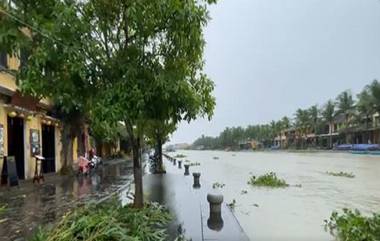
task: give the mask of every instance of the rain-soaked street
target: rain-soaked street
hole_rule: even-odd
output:
[[[5,187],[1,187],[0,196],[0,204],[6,204],[6,212],[0,216],[0,240],[26,240],[36,229],[39,225],[50,225],[61,217],[66,212],[76,206],[87,202],[100,200],[119,190],[129,190],[132,178],[132,163],[121,160],[114,160],[100,168],[94,174],[89,177],[64,177],[57,175],[49,175],[45,176],[45,183],[40,185],[32,184],[31,180],[21,182],[19,187],[14,187],[9,189]]]

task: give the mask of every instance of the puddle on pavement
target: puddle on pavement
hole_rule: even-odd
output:
[[[48,175],[44,184],[38,185],[34,185],[29,181],[20,183],[20,187],[16,187],[9,189],[3,186],[0,190],[0,203],[7,205],[7,209],[0,217],[0,240],[25,240],[30,237],[39,225],[46,225],[51,224],[63,216],[65,212],[80,204],[98,200],[105,197],[114,192],[131,181],[132,170],[131,163],[125,162],[112,165],[105,165],[101,167],[95,173],[90,176],[84,177],[61,177],[54,175]]]

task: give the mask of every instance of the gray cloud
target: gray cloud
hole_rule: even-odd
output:
[[[375,78],[380,79],[380,1],[376,0],[223,0],[211,8],[211,21],[205,31],[207,44],[205,52],[206,72],[216,83],[215,95],[218,102],[212,122],[198,120],[190,124],[182,123],[172,138],[172,142],[191,142],[201,134],[216,135],[227,126],[255,124],[268,122],[273,119],[278,119],[285,115],[292,116],[298,107],[308,107],[314,104],[322,104],[330,98],[334,98],[342,90],[351,89],[355,94]]]

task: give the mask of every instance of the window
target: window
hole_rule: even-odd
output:
[[[5,68],[9,67],[8,66],[8,62],[7,53],[2,51],[1,53],[0,51],[0,67]]]

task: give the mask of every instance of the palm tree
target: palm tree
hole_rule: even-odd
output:
[[[332,146],[332,137],[333,127],[335,115],[335,105],[333,101],[331,100],[329,100],[324,107],[322,114],[323,120],[327,122],[329,126],[329,147],[331,150]]]
[[[359,113],[359,123],[361,122],[363,115],[365,118],[365,132],[364,130],[365,136],[365,140],[369,140],[368,131],[368,127],[369,129],[368,123],[370,118],[371,118],[375,111],[373,103],[373,99],[367,85],[367,87],[364,88],[362,92],[357,95],[358,98],[357,109]]]
[[[344,114],[345,124],[345,128],[348,128],[349,126],[350,117],[352,116],[354,107],[354,101],[351,92],[348,90],[347,90],[338,95],[337,99],[336,97],[337,104],[336,102],[338,109],[338,113],[340,113]],[[348,136],[346,133],[346,143],[348,143]]]
[[[317,132],[317,128],[319,121],[319,110],[317,105],[312,105],[314,106],[311,106],[308,110],[310,118],[310,123],[313,129],[314,134],[315,133]]]
[[[284,116],[281,120],[283,129],[288,129],[290,126],[290,119],[286,116]]]
[[[308,112],[309,117],[310,125],[314,134],[317,134],[317,129],[319,122],[319,112],[320,112],[317,105],[313,105],[307,110]]]
[[[307,110],[298,109],[296,112],[295,117],[296,115],[295,126],[298,131],[299,131],[301,140],[301,147],[303,150],[304,146],[304,140],[307,134],[307,131],[310,125],[310,120],[309,115]]]
[[[380,115],[380,83],[376,80],[374,80],[367,88],[368,92],[371,97],[372,107],[374,111],[374,112],[378,112]]]
[[[338,95],[338,96],[336,99],[337,103],[336,104],[338,109],[338,113],[343,113],[345,116],[345,124],[347,128],[348,126],[349,118],[352,113],[354,106],[354,101],[351,92],[348,90],[347,90]]]
[[[290,128],[291,124],[290,119],[286,116],[284,116],[280,121],[281,125],[280,132],[280,136],[282,136],[282,132]],[[281,148],[283,148],[282,143],[283,142],[280,142],[281,146]]]

